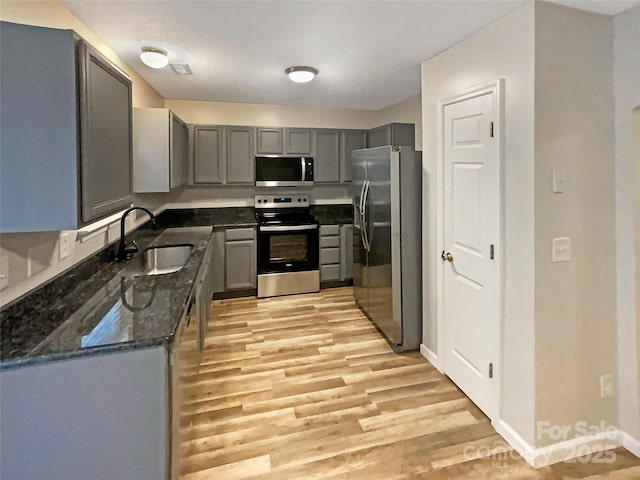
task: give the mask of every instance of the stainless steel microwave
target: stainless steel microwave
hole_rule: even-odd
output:
[[[256,186],[267,187],[281,187],[304,186],[313,185],[314,177],[314,160],[312,157],[290,156],[255,156],[255,172]]]

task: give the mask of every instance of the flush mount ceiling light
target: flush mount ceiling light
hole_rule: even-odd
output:
[[[158,69],[163,68],[168,65],[169,59],[168,61],[167,52],[163,50],[151,47],[143,47],[141,51],[140,58],[144,64],[152,68]]]
[[[306,66],[294,66],[286,69],[285,72],[291,80],[297,83],[306,83],[311,81],[318,74],[318,70],[314,68]]]

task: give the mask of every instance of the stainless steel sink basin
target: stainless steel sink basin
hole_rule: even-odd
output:
[[[142,260],[143,274],[148,275],[158,275],[176,272],[183,268],[194,245],[183,244],[185,245],[172,245],[148,248],[143,253]]]

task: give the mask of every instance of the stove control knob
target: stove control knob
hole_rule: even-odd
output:
[[[298,197],[298,202],[301,202],[303,200],[299,198]]]
[[[307,202],[307,199],[302,200],[305,202]]]
[[[258,203],[261,203],[263,201],[260,199],[258,199]]]

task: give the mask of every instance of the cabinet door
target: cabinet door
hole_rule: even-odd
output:
[[[227,242],[225,251],[226,269],[226,289],[228,290],[256,288],[257,275],[256,270],[256,244],[255,240],[244,240],[240,241],[235,241]]]
[[[170,149],[170,189],[176,188],[185,184],[187,180],[188,160],[188,129],[186,124],[177,116],[172,113],[170,115],[170,132],[171,136]]]
[[[194,126],[194,145],[193,172],[195,184],[220,184],[224,182],[223,137],[223,127],[219,126],[201,126]]]
[[[132,136],[132,96],[131,81],[92,47],[80,40],[79,45],[81,117],[81,180],[82,218],[83,222],[88,222],[105,216],[131,204]]]
[[[219,230],[214,230],[213,236],[212,268],[213,276],[212,280],[213,288],[213,293],[220,293],[225,291],[225,231],[221,229]]]
[[[315,182],[323,183],[336,183],[340,181],[340,130],[318,129],[315,132],[315,145],[316,143],[314,170]]]
[[[313,131],[309,129],[288,128],[284,130],[285,136],[285,153],[293,155],[311,155],[313,151]]]
[[[237,184],[253,184],[255,180],[255,154],[254,141],[255,129],[251,127],[239,127],[231,126],[226,128],[226,182]]]
[[[279,128],[257,128],[257,143],[256,150],[258,154],[283,154],[283,131]]]
[[[340,169],[340,182],[351,182],[352,178],[351,166],[352,162],[352,151],[359,149],[366,148],[367,144],[367,134],[366,130],[343,130],[341,133]]]
[[[392,136],[391,125],[384,125],[379,127],[369,130],[368,135],[368,146],[372,148],[382,146],[392,145]]]

